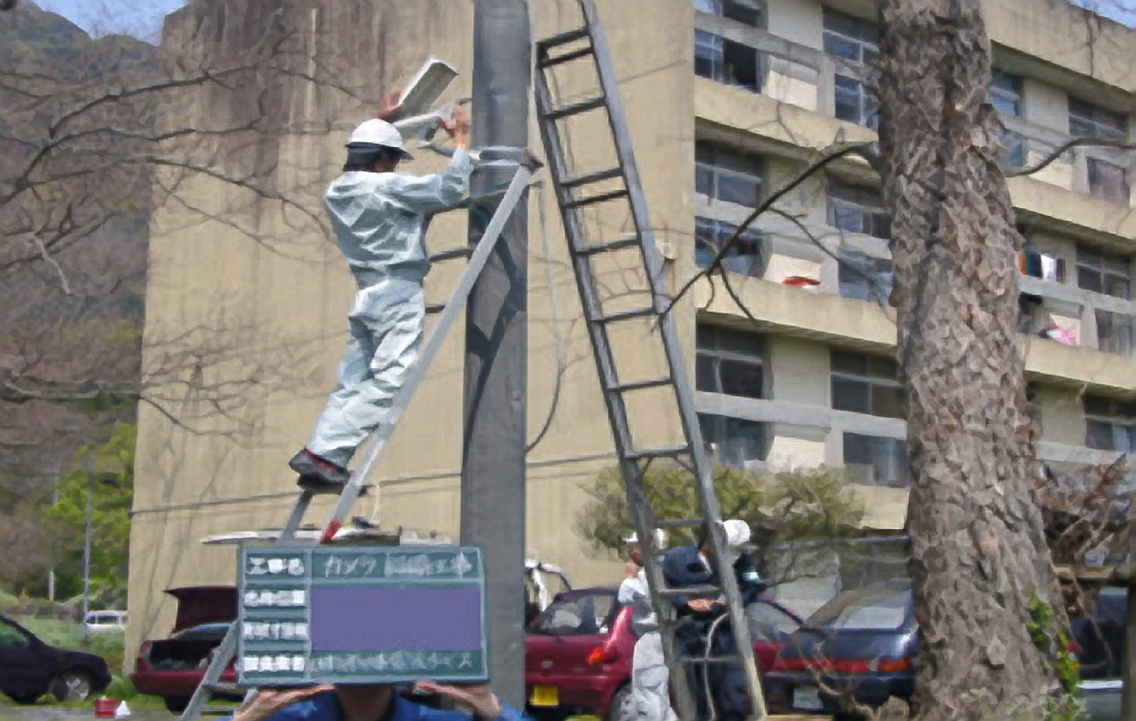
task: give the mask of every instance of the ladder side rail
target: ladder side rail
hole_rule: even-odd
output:
[[[562,154],[559,133],[555,120],[543,117],[543,113],[552,107],[552,99],[544,72],[540,69],[534,78],[541,133],[555,193],[566,233],[576,281],[592,342],[598,377],[601,383],[623,477],[637,531],[641,538],[653,538],[655,523],[643,486],[642,472],[637,463],[628,459],[627,454],[632,445],[625,404],[621,394],[607,390],[616,380],[614,358],[607,335],[606,327],[594,321],[599,314],[599,302],[588,257],[580,254],[580,231],[575,209],[565,207],[563,200],[568,194],[561,184],[567,173]],[[684,668],[678,662],[679,655],[676,640],[673,606],[660,595],[665,584],[657,558],[647,559],[648,586],[654,608],[659,620],[665,658],[670,668]],[[678,677],[672,679],[681,717],[686,721],[693,721],[698,711],[684,671]]]
[[[667,312],[661,319],[661,332],[673,379],[681,418],[693,463],[704,516],[713,520],[711,534],[715,539],[715,550],[718,555],[722,587],[731,617],[731,628],[741,661],[753,712],[758,719],[766,717],[765,704],[739,590],[732,571],[734,555],[726,542],[724,527],[720,523],[721,511],[715,490],[682,352],[672,314]],[[631,137],[605,34],[592,0],[579,0],[594,51],[594,59],[603,93],[606,97],[608,114],[617,154],[626,178],[633,218],[640,236],[642,254],[654,292],[655,310],[661,315],[670,303],[668,295],[657,291],[663,287],[662,264],[650,227],[648,212],[632,148]]]

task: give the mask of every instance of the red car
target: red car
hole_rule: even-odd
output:
[[[174,713],[182,713],[202,679],[211,659],[213,650],[221,643],[230,625],[237,618],[237,589],[232,586],[192,587],[172,589],[165,591],[177,599],[178,608],[172,637],[161,640],[147,640],[140,646],[133,673],[129,678],[140,693],[163,697],[167,709]],[[231,665],[222,675],[220,680],[222,684],[236,684],[235,670]],[[217,694],[219,698],[241,700],[243,696]]]
[[[636,640],[630,629],[631,609],[619,607],[616,588],[590,588],[562,592],[531,624],[526,635],[526,654],[525,675],[528,709],[534,716],[589,714],[615,719],[619,708],[629,694],[633,652]],[[764,599],[746,608],[759,669],[769,669],[786,638],[799,627],[802,619],[772,600]]]

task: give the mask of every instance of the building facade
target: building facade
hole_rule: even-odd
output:
[[[352,287],[335,252],[317,233],[298,233],[285,211],[261,199],[236,199],[213,177],[184,187],[209,217],[187,220],[186,203],[163,203],[154,221],[146,346],[188,328],[238,327],[247,353],[276,353],[283,339],[291,354],[259,376],[285,378],[240,407],[246,418],[215,418],[208,400],[187,390],[164,408],[141,407],[130,582],[130,645],[168,630],[174,606],[161,590],[174,586],[233,582],[233,549],[201,546],[209,534],[280,526],[293,495],[285,460],[303,442],[334,379]],[[866,526],[894,531],[904,525],[908,483],[900,389],[896,380],[888,221],[872,170],[850,157],[810,177],[754,223],[725,262],[733,298],[720,281],[699,281],[676,308],[705,438],[716,460],[760,472],[824,464],[846,468],[867,508]],[[824,149],[838,142],[874,140],[876,120],[868,69],[879,43],[870,1],[861,0],[598,0],[612,50],[668,283],[676,289],[693,277],[760,201],[795,179]],[[1027,244],[1022,261],[1022,348],[1040,433],[1040,459],[1056,464],[1110,461],[1136,444],[1136,366],[1133,362],[1132,256],[1136,249],[1136,220],[1131,213],[1131,152],[1078,144],[1038,171],[1010,178],[1010,191]],[[552,193],[537,188],[530,203],[528,546],[579,583],[615,583],[620,566],[590,550],[574,528],[589,483],[615,456]],[[989,97],[1004,119],[1007,169],[1030,169],[1075,136],[1121,145],[1131,136],[1136,39],[1128,29],[1052,0],[987,0],[985,8],[997,72]],[[378,488],[359,510],[384,524],[458,532],[462,401],[461,331],[449,338],[377,473]],[[304,30],[313,58],[327,61],[337,46],[358,51],[346,73],[378,92],[407,78],[428,55],[446,58],[463,72],[450,96],[467,95],[472,56],[470,2],[430,0],[428,12],[386,0],[336,7],[303,2],[288,11]],[[318,207],[319,192],[337,173],[345,133],[372,109],[299,81],[280,92],[283,112],[294,121],[328,122],[333,132],[282,139],[273,146],[275,183]],[[228,28],[255,20],[239,2],[195,2],[169,20],[165,41],[223,48],[240,40],[216,28],[215,13],[229,13]],[[533,1],[534,35],[547,36],[580,24],[574,0]],[[648,396],[632,417],[644,434],[665,443],[680,432],[665,402]],[[574,162],[600,167],[608,150],[602,126],[585,123],[570,140]],[[603,284],[613,303],[643,291],[629,264],[614,258],[603,267]],[[648,376],[661,360],[637,355],[647,322],[619,331],[615,339],[637,375]],[[433,250],[465,242],[464,219],[446,216],[432,225]],[[567,67],[559,89],[567,100],[588,95],[587,72]],[[431,300],[442,300],[460,269],[438,266],[426,283]],[[204,376],[223,379],[259,360],[205,362]],[[600,213],[589,219],[600,232],[618,231],[627,219]],[[217,219],[227,212],[255,216],[255,233]],[[191,112],[210,112],[210,102],[197,102]],[[316,339],[310,353],[291,352]],[[438,167],[425,157],[414,169]]]

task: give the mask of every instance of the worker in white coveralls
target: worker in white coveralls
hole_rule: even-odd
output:
[[[338,385],[330,396],[307,445],[289,461],[303,488],[317,489],[343,486],[349,479],[348,464],[358,447],[378,427],[415,361],[423,332],[425,309],[423,283],[430,267],[423,240],[428,215],[457,205],[465,196],[472,166],[469,148],[469,119],[460,107],[439,123],[453,138],[457,149],[448,167],[438,175],[418,176],[395,172],[400,161],[412,159],[398,130],[384,119],[399,111],[398,90],[388,98],[376,116],[357,127],[347,142],[347,160],[341,175],[328,188],[324,200],[339,247],[353,274],[357,290],[349,316],[349,345],[338,371]]]
[[[632,632],[638,639],[634,648],[630,698],[617,711],[620,721],[640,720],[645,721],[674,721],[678,718],[671,706],[669,696],[669,674],[664,658],[661,636],[658,630],[658,620],[651,603],[644,565],[643,550],[636,535],[633,534],[625,539],[630,560],[626,577],[618,589],[618,600],[621,605],[633,608]],[[657,528],[654,535],[654,551],[660,555],[666,548],[666,534]]]

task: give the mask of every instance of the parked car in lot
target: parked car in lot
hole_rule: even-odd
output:
[[[782,647],[764,681],[770,711],[836,714],[837,718],[851,718],[837,697],[819,692],[818,678],[826,687],[851,696],[864,705],[878,708],[892,696],[908,701],[914,692],[914,663],[917,651],[917,633],[910,580],[903,579],[876,584],[840,594],[808,618]],[[1122,666],[1126,595],[1122,589],[1102,591],[1086,617],[1073,619],[1071,648],[1082,668],[1082,689],[1094,721],[1118,719],[1120,676]]]
[[[636,640],[631,631],[631,609],[622,607],[616,599],[617,588],[597,587],[563,592],[527,627],[525,673],[529,712],[538,716],[565,716],[578,713],[591,714],[613,719],[629,695],[633,653]],[[763,599],[747,608],[747,616],[760,669],[770,668],[781,644],[799,627],[801,619],[772,600]]]
[[[237,589],[231,585],[210,587],[189,587],[166,590],[178,601],[177,613],[171,637],[160,640],[147,640],[140,647],[130,679],[140,693],[163,697],[167,709],[175,713],[183,711],[200,683],[211,660],[213,651],[220,645],[229,627],[237,616]],[[221,684],[234,684],[236,679],[235,669],[231,663],[221,676]],[[241,700],[242,694],[218,694],[219,698]]]
[[[85,631],[92,634],[120,632],[124,631],[128,619],[127,612],[114,610],[94,611],[87,614],[84,620]]]
[[[0,616],[0,691],[17,703],[30,704],[49,692],[60,700],[83,701],[92,695],[103,691],[111,683],[111,675],[107,663],[102,657],[89,653],[66,650],[50,646],[13,620]]]

